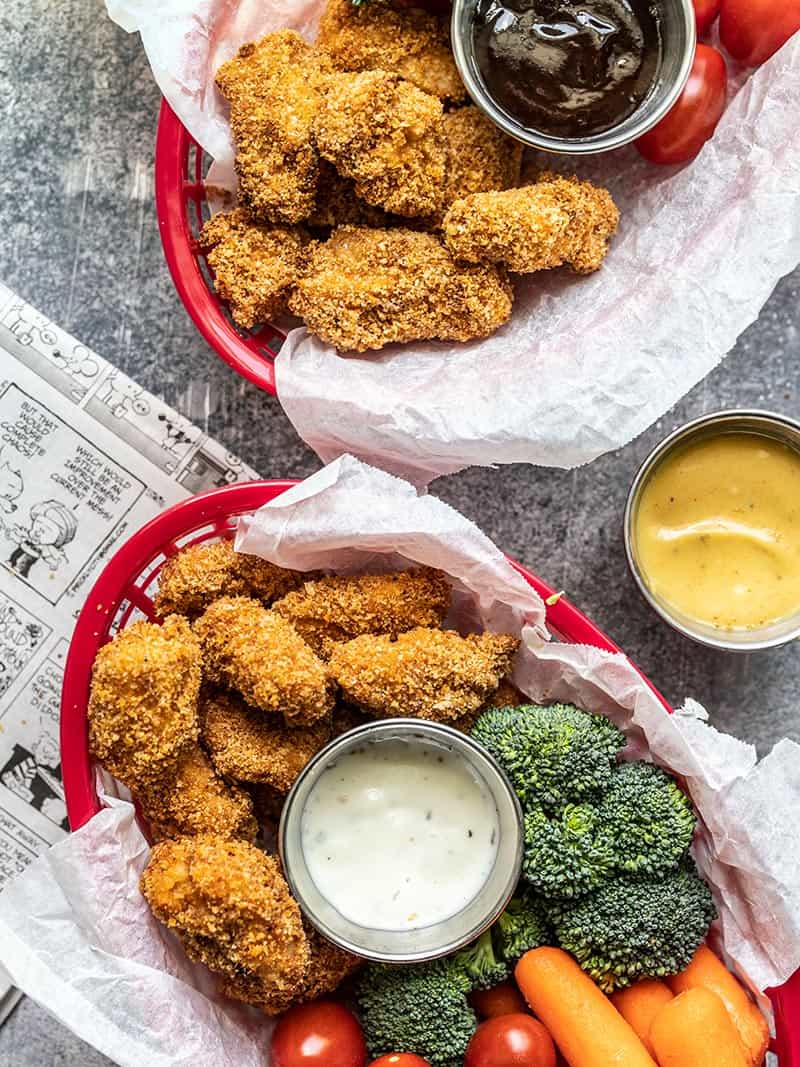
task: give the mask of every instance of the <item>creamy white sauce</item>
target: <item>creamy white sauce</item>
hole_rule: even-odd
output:
[[[301,819],[302,848],[310,875],[320,893],[347,919],[370,929],[407,930],[428,926],[458,913],[477,896],[492,871],[497,853],[499,830],[497,809],[487,785],[457,756],[431,745],[393,740],[367,743],[340,757],[322,773],[309,795]]]

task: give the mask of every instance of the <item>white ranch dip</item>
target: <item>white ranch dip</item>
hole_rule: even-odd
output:
[[[340,757],[324,770],[310,792],[301,819],[301,842],[309,873],[320,893],[347,919],[370,929],[410,930],[434,924],[459,912],[477,896],[494,866],[499,838],[498,814],[489,788],[459,757],[428,743],[391,740],[365,743]]]

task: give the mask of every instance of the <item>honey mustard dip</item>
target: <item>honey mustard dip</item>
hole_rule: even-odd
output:
[[[785,619],[800,611],[800,453],[784,443],[755,433],[730,432],[688,443],[660,462],[642,488],[634,518],[633,536],[639,569],[652,596],[674,611],[719,630],[742,631],[757,629]]]

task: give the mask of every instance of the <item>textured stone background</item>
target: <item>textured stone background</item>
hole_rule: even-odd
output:
[[[203,343],[178,301],[162,257],[153,202],[153,151],[159,96],[136,37],[127,37],[108,20],[101,0],[0,0],[0,279],[146,387],[210,430],[265,476],[305,476],[320,464],[298,439],[276,402],[238,379]],[[640,460],[669,429],[689,418],[726,405],[768,407],[797,416],[800,410],[800,271],[780,284],[756,323],[717,370],[650,431],[619,452],[576,472],[563,472],[514,466],[498,470],[475,469],[435,483],[433,490],[475,521],[502,547],[563,590],[627,650],[673,702],[690,695],[706,704],[716,725],[755,743],[762,753],[785,734],[800,740],[800,649],[793,647],[751,657],[713,654],[675,636],[638,600],[625,566],[619,531],[626,492]],[[110,1062],[84,1045],[30,1001],[24,1001],[0,1033],[0,1063],[9,1067],[95,1067]]]

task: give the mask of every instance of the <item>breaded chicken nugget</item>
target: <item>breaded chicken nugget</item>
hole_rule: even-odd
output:
[[[308,217],[314,209],[319,171],[319,156],[310,141],[310,127],[330,63],[324,56],[316,52],[294,31],[286,30],[268,34],[257,42],[244,45],[233,59],[223,64],[216,74],[217,85],[230,104],[230,121],[237,148],[236,168],[239,178],[239,200],[253,218],[264,222],[295,223]]]
[[[302,987],[309,960],[309,951],[298,905],[292,898],[276,860],[247,842],[206,835],[159,843],[154,848],[141,880],[141,889],[155,916],[178,936],[190,958],[203,963],[213,971],[231,979],[250,979],[271,996],[283,997]]]
[[[479,192],[507,189],[519,184],[522,155],[522,144],[507,136],[476,107],[470,106],[451,111],[443,116],[443,126],[446,148],[445,209],[457,199]]]
[[[510,635],[474,634],[464,638],[454,631],[418,628],[399,635],[396,639],[384,636],[365,635],[334,648],[329,666],[346,699],[368,710],[376,717],[408,716],[441,721],[458,719],[479,708],[499,685],[504,675],[510,671],[512,658],[519,646],[519,641]]]
[[[443,224],[444,240],[454,256],[469,262],[504,263],[509,270],[526,273],[567,265],[577,273],[588,273],[599,269],[607,252],[608,239],[618,229],[619,213],[608,191],[573,178],[552,177],[532,185],[500,192],[479,193],[457,200],[446,213]]]
[[[507,679],[504,679],[496,691],[487,700],[485,707],[515,707],[527,702],[527,698],[518,690],[514,684]]]
[[[241,208],[229,213],[219,213],[207,222],[200,233],[199,242],[207,252],[207,261],[214,273],[214,286],[220,296],[229,303],[232,316],[239,326],[247,329],[285,313],[289,293],[303,269],[307,240],[300,230],[285,227],[260,225],[251,221]]]
[[[339,71],[357,72],[378,69],[398,74],[424,91],[445,100],[456,102],[466,98],[466,92],[455,65],[446,28],[435,16],[419,9],[397,10],[387,3],[372,3],[356,6],[349,0],[328,0],[320,25],[317,46],[319,50],[326,53]]]
[[[224,837],[240,838],[250,841],[255,839],[258,829],[250,796],[241,789],[227,783],[216,773],[207,756],[198,746],[192,746],[180,757],[175,774],[139,790],[137,797],[156,840],[212,833]]]
[[[504,270],[485,265],[475,266],[457,263],[436,235],[403,229],[383,230],[343,227],[335,231],[328,242],[313,247],[307,272],[290,299],[291,311],[304,317],[309,331],[341,350],[365,351],[396,342],[420,340],[469,340],[488,336],[509,319],[514,295]]]
[[[173,772],[183,752],[196,742],[198,734],[197,703],[201,677],[201,648],[186,619],[170,615],[161,627],[141,620],[124,629],[108,644],[101,648],[94,663],[88,711],[90,748],[95,757],[122,782],[134,791],[148,782],[163,779]]]
[[[288,728],[280,715],[269,715],[249,707],[235,693],[202,695],[200,705],[201,736],[219,773],[237,781],[269,784],[279,793],[286,794],[303,768],[330,739],[332,734],[330,716],[306,727]]]
[[[331,576],[308,582],[273,605],[273,610],[287,618],[307,643],[323,658],[328,658],[331,643],[347,641],[363,634],[397,634],[416,627],[438,627],[443,621],[450,603],[450,587],[443,574],[430,568],[415,568],[408,571],[374,575],[344,576]]]
[[[310,574],[285,569],[254,555],[235,551],[232,542],[225,541],[195,545],[183,549],[165,563],[159,576],[159,589],[154,601],[155,611],[162,616],[175,613],[194,618],[220,596],[251,596],[268,604],[303,584]]]
[[[282,713],[287,725],[298,726],[313,723],[325,718],[333,708],[333,685],[325,666],[284,618],[266,609],[256,601],[245,597],[223,597],[211,604],[195,623],[194,628],[203,650],[205,674],[208,680],[237,690],[250,705],[263,711]]]
[[[325,160],[320,160],[320,175],[315,209],[308,219],[308,227],[323,229],[333,229],[342,225],[353,225],[375,227],[383,227],[389,224],[390,218],[384,211],[367,203],[356,195],[354,183],[349,179],[342,177],[330,163]]]
[[[355,74],[335,74],[330,77],[313,122],[313,136],[320,154],[335,166],[341,176],[353,180],[356,194],[369,204],[403,216],[422,216],[434,213],[441,207],[444,190],[445,162],[441,102],[398,76],[384,71],[373,70]]]

